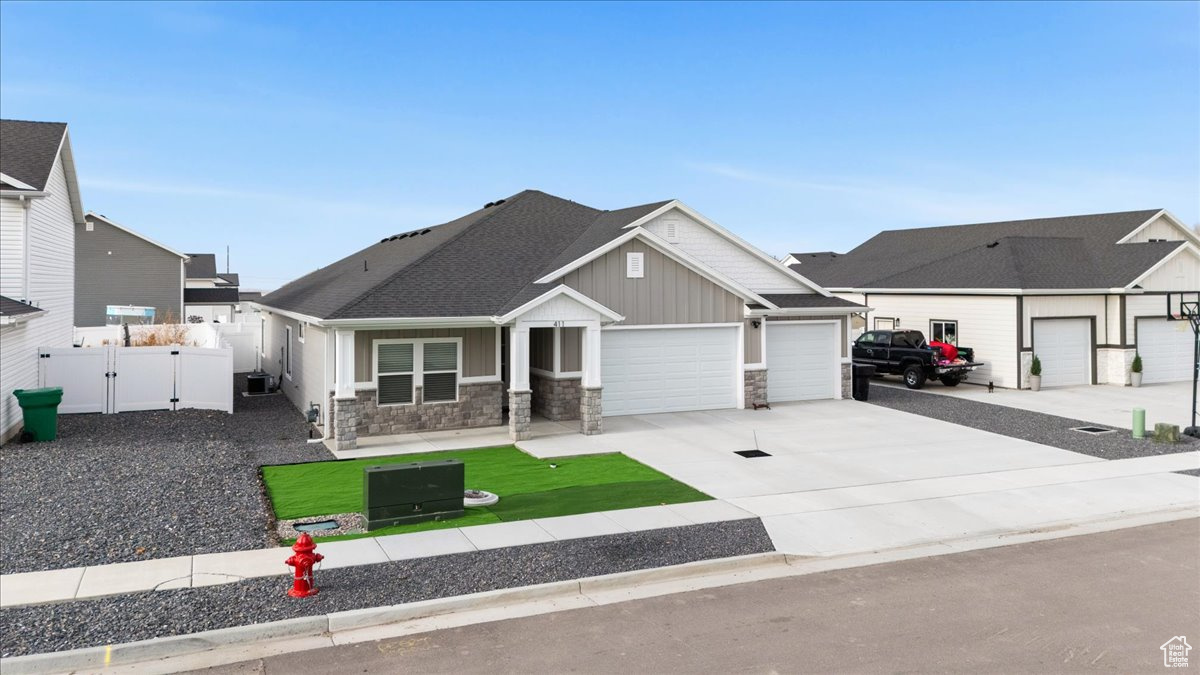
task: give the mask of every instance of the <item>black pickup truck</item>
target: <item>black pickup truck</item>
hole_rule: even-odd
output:
[[[958,360],[951,364],[945,363],[940,350],[930,347],[920,331],[908,330],[873,330],[866,332],[855,341],[852,352],[853,363],[875,366],[877,374],[901,374],[908,389],[921,389],[930,378],[938,379],[946,386],[956,386],[983,363],[975,363],[972,348],[958,347]]]

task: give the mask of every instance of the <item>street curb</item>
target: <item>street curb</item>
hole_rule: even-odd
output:
[[[649,582],[691,578],[738,569],[755,569],[773,565],[786,566],[785,554],[775,552],[693,562],[662,568],[654,568],[581,579],[490,591],[377,608],[368,608],[272,622],[233,627],[184,635],[163,637],[128,643],[0,659],[0,667],[6,675],[17,675],[99,670],[114,666],[128,665],[249,643],[288,638],[318,637],[329,633],[400,622],[452,613],[459,610],[495,607],[522,601],[579,596],[585,583],[594,590],[633,586]]]

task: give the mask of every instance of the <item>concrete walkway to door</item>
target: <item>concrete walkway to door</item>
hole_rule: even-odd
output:
[[[606,418],[603,436],[563,435],[520,442],[517,446],[537,456],[621,452],[712,495],[760,516],[779,551],[805,555],[830,555],[1093,522],[1135,513],[1162,512],[1173,518],[1195,515],[1200,507],[1200,484],[1195,477],[1173,472],[1200,468],[1200,453],[1194,452],[1121,460],[1106,460],[854,401],[822,401],[777,405],[771,410],[730,410]],[[770,454],[766,457],[744,458],[734,452],[757,449]]]

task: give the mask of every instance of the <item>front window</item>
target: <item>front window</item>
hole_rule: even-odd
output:
[[[415,345],[411,343],[385,343],[377,345],[376,364],[378,402],[382,405],[407,404],[413,403],[415,375],[414,368],[414,353]]]
[[[957,321],[941,320],[932,320],[930,327],[930,341],[936,341],[957,346],[957,337],[958,333],[957,326]]]
[[[458,342],[429,342],[424,344],[423,367],[423,402],[441,402],[457,400],[458,369]]]
[[[458,340],[431,339],[427,340],[385,340],[376,342],[376,380],[378,401],[380,405],[400,405],[414,403],[416,386],[422,387],[422,403],[452,402],[457,400],[460,376],[461,344]]]

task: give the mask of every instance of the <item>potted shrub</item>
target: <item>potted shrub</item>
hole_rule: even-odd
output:
[[[1033,391],[1039,391],[1041,384],[1041,374],[1042,370],[1040,358],[1035,354],[1033,356],[1030,371],[1030,389]]]
[[[1135,353],[1135,357],[1132,362],[1130,370],[1130,382],[1133,387],[1140,387],[1143,375],[1143,366],[1140,354]]]

